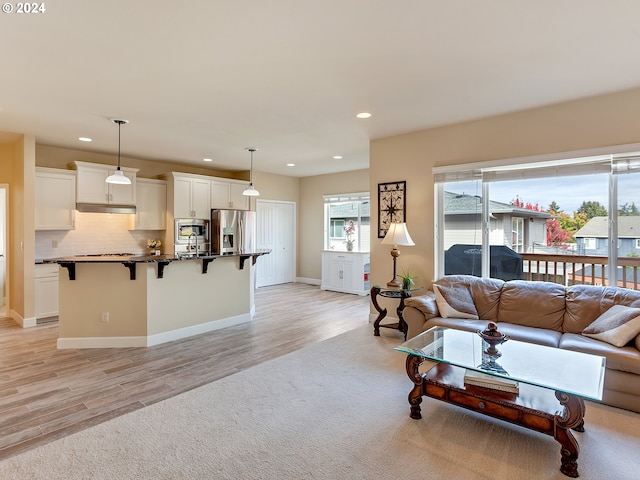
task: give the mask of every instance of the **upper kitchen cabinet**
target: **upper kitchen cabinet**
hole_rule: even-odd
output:
[[[192,218],[209,219],[211,206],[211,181],[205,176],[177,173],[172,171],[173,181],[173,208],[174,218]]]
[[[166,222],[167,190],[165,181],[139,178],[137,182],[136,200],[137,199],[134,230],[166,230]]]
[[[37,167],[35,177],[35,230],[70,230],[74,228],[76,196],[76,173],[72,171]]]
[[[249,197],[244,195],[243,192],[249,184],[249,182],[237,180],[228,180],[216,179],[211,181],[211,208],[249,210]]]
[[[123,205],[132,206],[136,205],[136,173],[138,169],[123,167],[121,169],[126,177],[131,180],[131,185],[126,185],[110,184],[105,181],[108,176],[114,173],[114,167],[108,165],[87,163],[76,161],[77,173],[77,195],[76,199],[77,203],[108,205]]]

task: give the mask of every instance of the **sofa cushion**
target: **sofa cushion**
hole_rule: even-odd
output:
[[[502,288],[505,282],[503,280],[490,278],[482,278],[469,275],[448,275],[435,282],[435,284],[446,286],[459,286],[464,285],[469,289],[478,314],[479,318],[489,321],[497,321],[498,309],[500,298]]]
[[[441,317],[447,318],[451,317],[458,318],[478,319],[478,315],[469,290],[466,286],[448,287],[435,284],[433,286],[435,294],[436,302]]]
[[[621,305],[614,305],[597,318],[593,323],[583,330],[582,334],[589,337],[604,341],[618,347],[624,346],[636,337],[640,332],[640,309],[628,307]]]
[[[553,330],[543,329],[504,322],[498,324],[499,331],[508,335],[509,335],[510,339],[520,341],[553,347],[558,347],[563,333]]]
[[[632,307],[640,308],[640,291],[636,291],[624,288],[609,287],[585,285],[575,285],[566,288],[566,308],[563,327],[564,332],[574,333],[579,334],[597,319],[602,314],[614,305],[622,305]]]
[[[540,328],[562,331],[565,308],[565,289],[562,285],[545,282],[514,280],[505,283],[502,289],[498,311],[498,323],[504,322]]]
[[[617,347],[607,343],[578,334],[565,333],[561,336],[559,347],[565,349],[598,355],[606,357],[606,365],[607,369],[613,369],[640,375],[640,351],[633,346]]]

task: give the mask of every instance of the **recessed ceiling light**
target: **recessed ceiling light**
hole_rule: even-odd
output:
[[[211,162],[214,160],[210,158],[203,158],[203,161],[206,162]]]
[[[356,115],[357,118],[362,119],[370,118],[371,117],[371,113],[365,112],[361,112]]]
[[[91,138],[85,137],[79,137],[78,140],[85,142],[91,142],[92,140]]]
[[[332,159],[334,159],[338,160],[344,158],[340,155],[336,155],[332,157],[334,158]]]
[[[295,163],[287,163],[287,166],[290,167],[294,167],[295,165]]]

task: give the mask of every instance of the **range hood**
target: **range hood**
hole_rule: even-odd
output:
[[[132,205],[99,204],[83,203],[76,203],[76,210],[80,212],[95,213],[105,213],[128,214],[136,214],[136,207]]]

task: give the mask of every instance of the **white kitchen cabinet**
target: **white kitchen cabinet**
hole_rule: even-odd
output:
[[[348,252],[322,251],[322,280],[321,289],[361,295],[365,295],[369,294],[370,286],[369,276],[370,268],[370,256],[369,252]]]
[[[57,316],[59,309],[59,268],[57,264],[37,264],[35,270],[35,315],[37,319]]]
[[[228,180],[216,179],[211,181],[211,208],[228,209],[249,210],[249,197],[242,194],[249,184],[248,182],[237,180]]]
[[[105,182],[106,178],[114,173],[116,169],[113,166],[76,161],[77,177],[76,199],[77,203],[108,205],[122,205],[131,206],[136,205],[136,173],[138,169],[123,167],[121,169],[126,177],[132,181],[130,185],[111,184]]]
[[[138,178],[136,188],[136,211],[133,230],[166,230],[167,193],[166,182],[161,180],[147,179]]]
[[[211,206],[211,181],[205,176],[181,174],[172,171],[173,177],[173,208],[174,218],[192,218],[209,219]]]
[[[76,194],[76,173],[72,171],[56,169],[37,167],[35,178],[35,230],[69,230],[74,229]]]

